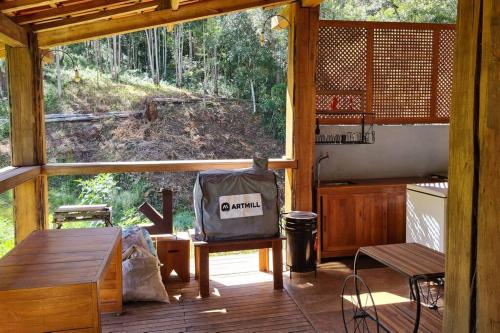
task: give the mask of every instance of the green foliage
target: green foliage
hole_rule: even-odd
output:
[[[9,250],[13,248],[15,244],[15,236],[13,219],[12,202],[12,191],[8,191],[0,194],[0,257],[6,254]]]
[[[174,232],[182,231],[186,231],[194,227],[194,223],[195,215],[192,209],[187,207],[185,208],[181,208],[177,210],[176,211],[173,217]]]
[[[117,189],[117,183],[114,179],[112,174],[100,174],[93,178],[87,179],[80,179],[76,180],[81,192],[79,196],[80,199],[83,204],[101,204],[109,202]]]
[[[321,15],[322,19],[378,21],[412,22],[451,23],[456,22],[456,16],[457,0],[347,0],[335,1],[332,0],[324,2],[321,6]]]
[[[272,87],[270,96],[269,94],[260,105],[261,110],[263,118],[263,123],[266,128],[273,133],[274,136],[280,139],[284,140],[285,136],[286,101],[283,97],[286,93],[287,86],[283,83],[276,85]]]

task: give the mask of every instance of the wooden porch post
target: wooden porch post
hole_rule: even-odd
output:
[[[445,332],[492,332],[500,330],[500,280],[498,272],[498,262],[500,262],[500,225],[499,221],[500,203],[500,179],[499,174],[500,156],[499,151],[500,141],[500,3],[495,0],[475,0],[473,1],[459,1],[457,31],[457,47],[455,51],[455,65],[452,110],[450,125],[449,186],[446,275]]]
[[[289,32],[288,59],[288,79],[286,121],[286,158],[295,158],[298,162],[298,169],[287,169],[285,175],[285,210],[304,210],[311,211],[313,207],[313,181],[314,153],[315,101],[316,92],[315,85],[315,78],[319,24],[319,7],[307,8],[293,3],[290,12],[291,24]]]
[[[34,34],[28,34],[28,47],[6,47],[6,56],[8,69],[10,110],[11,114],[11,149],[13,166],[29,166],[45,164],[46,160],[43,102],[43,80],[40,54]],[[47,226],[47,177],[42,175],[33,180],[24,183],[14,188],[14,213],[16,242],[20,241],[33,231]]]

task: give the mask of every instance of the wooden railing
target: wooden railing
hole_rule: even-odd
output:
[[[226,160],[191,160],[169,161],[148,161],[126,162],[102,162],[80,163],[50,163],[42,167],[42,172],[48,176],[63,175],[78,175],[108,173],[126,173],[167,172],[193,172],[211,169],[233,169],[249,167],[253,164],[251,159],[230,159]],[[292,169],[297,168],[297,161],[285,159],[269,159],[269,168],[274,169]]]
[[[226,160],[191,160],[169,161],[148,161],[126,162],[102,162],[80,163],[51,163],[41,166],[12,167],[12,166],[0,169],[0,194],[40,175],[54,176],[69,175],[86,175],[104,173],[136,173],[159,172],[193,172],[202,171],[210,169],[233,169],[250,167],[252,164],[252,159],[230,159]],[[284,159],[269,159],[269,169],[296,169],[298,164],[296,160]]]
[[[0,169],[0,194],[19,185],[40,175],[41,171],[41,167],[37,166],[15,167],[10,166]]]

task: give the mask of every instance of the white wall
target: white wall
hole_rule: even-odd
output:
[[[316,145],[316,158],[322,153],[329,152],[331,158],[321,161],[321,180],[375,178],[424,176],[438,172],[446,172],[448,163],[448,125],[387,125],[383,126],[374,126],[376,139],[375,144],[359,145]],[[351,131],[359,131],[360,126],[321,126],[321,134],[338,134]]]

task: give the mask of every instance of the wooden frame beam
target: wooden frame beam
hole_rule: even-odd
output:
[[[2,193],[26,182],[26,181],[33,180],[41,174],[41,166],[31,166],[29,167],[8,167],[0,169],[0,193]]]
[[[140,3],[130,6],[122,7],[114,9],[104,10],[92,14],[86,15],[78,16],[46,23],[44,23],[33,25],[32,30],[35,32],[39,32],[46,31],[84,24],[89,24],[87,23],[103,20],[119,15],[124,15],[138,13],[148,10],[152,10],[159,6],[160,2],[159,0],[155,0],[155,1]]]
[[[319,7],[305,8],[296,3],[291,5],[290,17],[292,25],[289,32],[288,78],[287,89],[286,132],[286,158],[296,159],[298,163],[297,169],[285,171],[285,210],[298,210],[313,211],[313,176],[315,149],[315,138],[314,134],[316,109],[315,104],[316,89],[315,82],[317,47],[319,28]]]
[[[11,13],[23,10],[44,6],[48,6],[52,5],[56,3],[61,3],[69,0],[16,0],[14,1],[3,1],[0,4],[0,12],[5,13]]]
[[[9,85],[9,99],[11,114],[11,143],[12,165],[22,167],[32,166],[37,168],[46,162],[44,117],[43,106],[43,78],[40,54],[34,34],[29,32],[29,47],[13,47],[7,46],[6,51]],[[40,175],[35,178],[24,182],[14,188],[14,216],[16,235],[16,242],[19,242],[35,230],[45,228],[48,222],[47,177],[44,175]]]
[[[201,19],[263,6],[291,3],[294,0],[242,0],[238,1],[230,0],[206,0],[208,1],[197,2],[187,5],[180,6],[178,10],[166,9],[132,16],[109,21],[89,23],[38,33],[38,42],[40,47],[47,48],[89,40],[119,34],[127,33],[165,25],[192,21]]]
[[[13,21],[20,25],[28,24],[33,22],[50,20],[84,13],[89,12],[93,12],[111,8],[115,6],[128,3],[130,4],[130,0],[94,0],[94,1],[79,3],[79,4],[55,7],[55,8],[29,14],[22,15],[12,18]]]
[[[48,176],[65,175],[77,175],[107,173],[129,173],[136,172],[140,173],[151,172],[193,172],[202,171],[210,169],[231,169],[252,167],[252,159],[230,159],[228,160],[192,160],[170,161],[152,161],[130,162],[107,162],[85,163],[50,163],[42,167],[42,173]],[[293,160],[283,159],[269,159],[269,169],[293,169],[297,167],[297,162]]]
[[[301,0],[302,7],[316,7],[320,5],[324,0]]]
[[[12,21],[12,20],[5,15],[0,13],[0,43],[3,43],[12,47],[26,47],[28,44],[28,35],[26,30]]]

